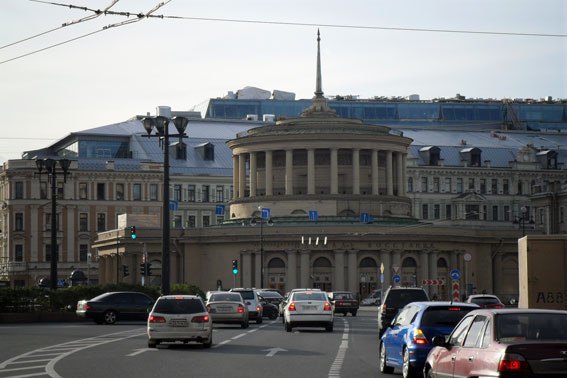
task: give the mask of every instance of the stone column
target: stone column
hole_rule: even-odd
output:
[[[336,148],[331,148],[330,151],[330,183],[331,187],[330,190],[330,194],[338,194],[338,149]]]
[[[392,267],[391,252],[387,250],[383,250],[381,251],[380,252],[380,257],[381,261],[384,265],[384,290],[389,287],[392,283]]]
[[[250,178],[249,176],[250,182],[250,197],[254,197],[256,196],[257,184],[257,156],[256,152],[251,152],[250,155]]]
[[[498,253],[494,256],[493,263],[493,274],[492,272],[493,280],[493,285],[492,292],[501,298],[502,292],[502,253]]]
[[[429,275],[429,258],[428,253],[430,252],[426,250],[422,250],[419,254],[419,261],[420,259],[419,268],[419,275],[417,271],[416,273],[417,275],[416,280],[416,284],[418,285],[423,281],[421,280],[430,278]]]
[[[353,164],[352,162],[353,176],[353,194],[358,195],[356,194],[360,194],[360,149],[355,148],[352,152],[352,158]]]
[[[233,161],[233,199],[235,199],[239,198],[239,159],[238,155],[234,154],[232,155]]]
[[[272,163],[272,152],[271,150],[267,150],[266,152],[265,150],[265,180],[266,196],[270,196],[273,195],[273,184]]]
[[[339,291],[346,290],[345,283],[345,266],[344,262],[345,256],[345,250],[334,250],[335,265],[333,289]]]
[[[405,154],[402,154],[402,179],[403,183],[402,188],[402,196],[407,196],[407,153],[403,153]]]
[[[313,149],[308,149],[307,152],[307,177],[308,175],[307,182],[308,186],[307,190],[307,194],[311,195],[316,193],[315,192],[315,150]]]
[[[294,288],[297,288],[297,250],[287,250],[288,263],[287,264],[286,290],[289,291]]]
[[[403,196],[404,191],[403,186],[404,188],[404,181],[403,174],[404,170],[403,163],[403,155],[401,152],[397,152],[396,155],[397,184],[397,196]]]
[[[393,168],[392,151],[386,151],[386,173],[387,195],[392,197],[393,193]]]
[[[372,179],[372,194],[374,195],[378,195],[379,193],[379,178],[378,180],[379,173],[378,150],[372,150],[372,158],[371,167],[372,171],[371,175]]]
[[[350,250],[346,253],[348,253],[348,283],[347,290],[352,292],[356,295],[359,291],[359,284],[358,286],[359,280],[358,273],[357,260],[357,256],[358,250]]]
[[[261,275],[262,265],[261,252],[259,251],[254,251],[254,287],[259,288],[261,288]],[[264,274],[264,285],[266,282],[267,277]]]
[[[238,155],[239,159],[238,169],[239,177],[239,181],[238,198],[245,198],[246,178],[246,173],[245,166],[246,158],[244,154],[240,154]]]
[[[309,278],[310,270],[310,250],[301,250],[300,253],[300,287],[305,288],[311,287],[310,286],[309,282],[310,276]]]
[[[241,268],[242,276],[242,287],[252,287],[252,276],[254,272],[254,268],[252,264],[252,260],[251,257],[252,255],[250,251],[242,251],[242,264]]]
[[[288,195],[293,195],[293,150],[287,149],[289,150],[285,150],[286,159],[285,166],[285,194]]]
[[[400,275],[401,273],[401,250],[394,250],[392,253],[392,273]],[[395,273],[393,269],[394,267],[398,267],[398,271],[396,272]],[[393,281],[392,284],[394,284]]]
[[[429,254],[429,264],[430,278],[434,279],[438,279],[437,260],[437,251],[431,251]],[[438,295],[438,287],[438,285],[431,286],[429,293],[430,295],[430,299],[433,297]]]

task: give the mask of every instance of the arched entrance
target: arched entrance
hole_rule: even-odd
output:
[[[417,264],[415,259],[411,257],[405,257],[402,263],[401,270],[401,286],[417,286]]]
[[[269,288],[273,288],[278,289],[283,292],[285,292],[285,263],[280,257],[276,257],[268,260],[267,271],[267,283]]]
[[[328,258],[324,257],[319,257],[314,261],[313,266],[312,275],[313,287],[318,288],[324,291],[332,291],[332,266],[331,262]]]
[[[377,263],[373,258],[369,257],[365,257],[360,261],[359,268],[360,275],[359,286],[359,291],[361,298],[367,297],[373,290],[377,289],[378,283],[378,267]]]
[[[437,279],[443,280],[446,283],[443,285],[439,285],[437,288],[437,295],[439,300],[449,300],[448,285],[451,281],[449,279],[449,270],[447,260],[444,258],[439,258],[437,261]]]

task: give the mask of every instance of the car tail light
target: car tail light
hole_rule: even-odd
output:
[[[385,305],[384,303],[381,307],[381,308],[380,312],[382,313],[386,313],[387,309],[386,303]]]
[[[256,307],[256,311],[260,312],[262,308],[260,307],[262,306],[258,305]]]
[[[518,354],[504,354],[499,364],[498,368],[498,372],[511,372],[515,373],[528,374],[530,373],[530,369],[528,364],[524,357]]]
[[[207,315],[203,315],[199,316],[194,316],[191,321],[193,323],[204,323],[209,321],[209,316]]]
[[[296,307],[295,303],[291,302],[293,303],[290,303],[288,307],[288,311],[296,311]]]
[[[165,323],[166,321],[164,317],[160,316],[151,315],[149,318],[149,322],[152,323]]]
[[[243,305],[241,304],[239,304],[237,310],[238,313],[244,313],[245,311],[245,309]]]
[[[324,307],[324,311],[331,311],[332,309],[331,304],[329,302],[325,302]]]
[[[428,344],[427,338],[425,336],[422,330],[421,329],[417,329],[415,330],[414,331],[413,338],[412,340],[414,344],[423,345]]]
[[[90,310],[92,308],[91,305],[87,304],[85,305],[84,306],[85,311],[86,310]]]

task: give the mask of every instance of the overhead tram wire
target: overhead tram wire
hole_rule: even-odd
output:
[[[74,38],[58,43],[24,54],[2,61],[0,61],[0,65],[6,63],[47,50],[64,44],[72,42],[76,40],[84,38],[100,32],[108,30],[114,27],[117,27],[136,22],[141,21],[145,17],[151,17],[151,13],[156,11],[163,6],[170,2],[172,0],[169,0],[159,3],[142,17],[138,14],[138,18],[104,26],[103,28],[92,32],[90,32]],[[114,0],[114,4],[120,0]]]
[[[33,2],[44,3],[52,5],[58,5],[65,6],[71,8],[82,9],[82,10],[95,12],[95,14],[83,18],[75,21],[64,23],[60,26],[46,31],[14,42],[8,44],[3,46],[0,46],[0,50],[35,38],[45,35],[71,25],[90,20],[98,17],[108,11],[112,7],[120,0],[115,0],[107,7],[103,10],[97,10],[91,9],[84,7],[75,6],[43,1],[39,0],[28,0]]]

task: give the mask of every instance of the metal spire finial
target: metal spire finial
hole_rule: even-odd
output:
[[[320,32],[318,28],[317,37],[317,63],[316,84],[316,90],[314,93],[316,98],[322,98],[323,96],[322,85],[321,68],[320,47]]]

